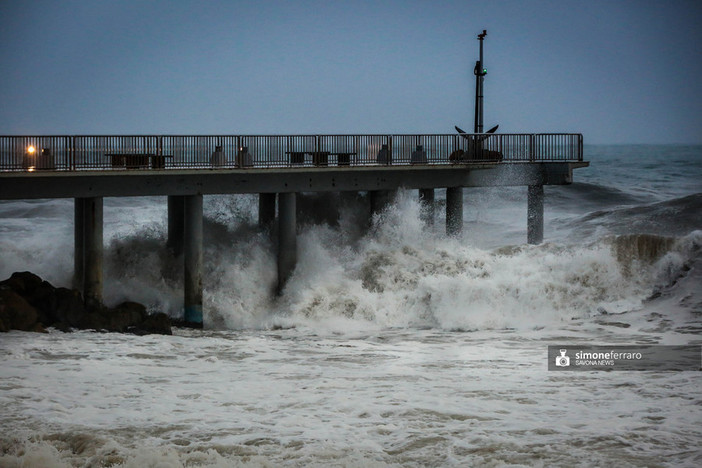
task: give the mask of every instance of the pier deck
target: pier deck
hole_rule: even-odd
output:
[[[168,196],[168,246],[175,255],[184,255],[184,317],[186,321],[202,324],[202,239],[203,195],[249,193],[259,193],[259,224],[269,226],[277,218],[279,293],[296,267],[296,192],[328,192],[369,191],[370,212],[379,212],[391,201],[393,192],[399,188],[419,189],[420,199],[432,214],[434,210],[434,188],[446,188],[446,231],[448,235],[460,235],[463,224],[463,187],[527,186],[527,239],[530,244],[543,241],[543,186],[571,184],[573,169],[589,165],[583,158],[582,134],[554,134],[365,135],[187,136],[0,136],[0,200],[50,198],[75,198],[75,223],[74,286],[82,291],[87,300],[101,304],[103,284],[103,197]]]

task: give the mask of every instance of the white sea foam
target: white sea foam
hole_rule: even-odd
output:
[[[240,332],[177,331],[173,337],[51,332],[46,336],[12,331],[0,341],[1,370],[0,417],[3,425],[1,466],[226,466],[407,466],[485,464],[529,465],[540,460],[546,465],[587,466],[609,464],[631,466],[661,461],[688,467],[700,462],[698,376],[694,373],[585,373],[553,374],[546,370],[546,346],[567,336],[577,340],[593,336],[586,327],[568,330],[458,332],[396,329],[367,332],[357,337],[312,334],[300,329]]]
[[[363,196],[330,200],[306,196],[300,205],[317,206],[298,234],[298,266],[280,299],[268,293],[276,288],[275,243],[256,227],[256,196],[205,197],[205,321],[217,330],[175,330],[175,336],[134,336],[83,332],[38,334],[12,332],[0,336],[0,466],[123,466],[127,467],[238,466],[700,466],[700,378],[696,372],[587,372],[556,374],[546,370],[546,346],[568,342],[603,344],[700,344],[702,232],[698,220],[699,196],[669,200],[699,186],[696,159],[687,181],[656,194],[658,172],[627,172],[632,188],[615,184],[605,163],[598,166],[599,175],[587,187],[548,188],[546,202],[546,244],[524,246],[526,217],[522,189],[466,190],[464,237],[455,240],[444,235],[442,191],[437,191],[436,225],[430,231],[420,222],[420,208],[411,192],[401,193],[397,203],[367,226]],[[165,251],[166,199],[105,199],[105,292],[109,303],[132,298],[176,316],[181,314],[182,266]],[[0,277],[17,270],[31,270],[59,285],[69,285],[72,269],[73,204],[69,201],[0,202]],[[320,222],[335,218],[334,203],[342,207],[336,223]]]
[[[396,203],[374,219],[368,230],[348,229],[359,224],[359,205],[347,203],[339,214],[339,226],[304,224],[298,236],[298,265],[281,298],[273,296],[277,281],[275,247],[268,232],[259,231],[255,224],[256,197],[213,197],[206,205],[205,269],[204,273],[206,321],[211,328],[240,329],[303,325],[337,331],[381,327],[430,327],[471,330],[513,328],[561,327],[574,319],[583,319],[601,312],[616,313],[638,309],[665,275],[676,275],[699,244],[699,234],[692,234],[674,246],[672,242],[653,239],[604,237],[587,242],[550,242],[537,246],[516,245],[490,249],[475,246],[469,232],[459,239],[444,236],[440,217],[436,226],[428,229],[421,220],[419,204],[411,191],[401,192]],[[109,304],[129,299],[144,303],[152,310],[163,310],[176,317],[182,313],[182,267],[165,249],[165,203],[161,200],[128,199],[106,207],[105,297]],[[70,248],[71,228],[69,208],[65,202],[46,202],[59,204],[52,222],[56,242],[46,243],[37,233],[5,244],[4,269],[13,269],[18,262],[27,261],[29,268],[61,285],[70,285]],[[647,245],[664,258],[658,267],[646,249]]]

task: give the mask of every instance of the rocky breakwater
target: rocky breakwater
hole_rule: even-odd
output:
[[[99,331],[130,333],[141,335],[146,334],[171,334],[171,323],[169,317],[163,313],[148,314],[145,307],[141,304],[133,302],[125,302],[111,308],[102,305],[92,306],[87,305],[78,290],[55,287],[35,274],[28,272],[16,272],[9,278],[0,283],[0,332],[6,332],[12,329],[28,331],[44,332],[46,328],[53,327],[63,331],[70,331],[74,329],[89,329]]]

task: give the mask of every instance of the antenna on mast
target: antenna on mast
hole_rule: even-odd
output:
[[[483,65],[483,42],[487,34],[487,30],[483,30],[483,32],[477,36],[480,43],[480,52],[479,59],[476,63],[474,71],[476,78],[475,116],[474,121],[474,133],[483,133],[483,80],[487,72]]]

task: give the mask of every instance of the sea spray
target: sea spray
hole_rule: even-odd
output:
[[[660,273],[656,262],[676,245],[674,239],[651,236],[607,237],[579,243],[546,243],[539,246],[514,245],[491,249],[474,247],[470,231],[458,239],[444,236],[442,218],[431,228],[422,223],[421,206],[412,191],[401,191],[395,203],[368,222],[364,196],[338,200],[338,205],[326,205],[323,216],[303,216],[298,235],[298,265],[281,297],[275,297],[275,245],[268,231],[259,229],[256,223],[256,197],[214,197],[206,206],[205,235],[205,299],[206,321],[210,328],[233,329],[308,326],[324,321],[326,329],[394,327],[430,327],[471,330],[513,328],[558,327],[575,318],[584,318],[605,309],[611,313],[639,308],[642,300],[650,295]],[[106,252],[106,300],[114,302],[129,299],[147,304],[151,310],[164,310],[174,317],[181,315],[182,291],[182,268],[166,249],[163,219],[159,213],[153,221],[122,227],[110,238]],[[305,195],[311,207],[319,197]]]
[[[604,310],[619,312],[638,308],[650,289],[655,272],[651,265],[651,250],[623,247],[644,242],[636,238],[620,240],[613,249],[610,239],[575,245],[549,244],[496,249],[492,251],[471,247],[465,239],[446,238],[425,230],[420,221],[418,204],[412,198],[401,195],[396,203],[375,219],[367,236],[352,249],[338,245],[338,235],[329,227],[311,227],[301,232],[300,263],[282,299],[286,307],[279,312],[292,324],[336,317],[370,322],[381,327],[416,326],[449,329],[470,329],[558,327],[574,318],[586,317]],[[634,276],[630,274],[631,262],[638,254],[649,266]],[[655,249],[659,256],[673,244],[665,241]],[[629,253],[624,261],[623,248]]]
[[[642,302],[681,275],[696,251],[677,247],[692,236],[662,236],[639,234],[585,236],[594,220],[612,219],[609,229],[598,224],[597,229],[618,231],[620,209],[603,218],[589,214],[571,219],[569,231],[561,229],[561,239],[538,246],[508,244],[498,248],[485,248],[485,236],[498,244],[504,230],[491,212],[514,211],[511,203],[502,208],[494,194],[466,192],[466,197],[481,208],[467,204],[466,230],[461,238],[445,237],[443,211],[438,208],[434,227],[424,225],[415,191],[400,191],[396,202],[369,221],[367,195],[334,196],[331,202],[322,194],[301,194],[306,211],[299,214],[298,265],[282,297],[275,297],[275,233],[258,228],[256,195],[207,197],[205,207],[205,304],[207,325],[221,330],[308,325],[324,320],[330,329],[356,327],[436,327],[444,329],[528,328],[554,326],[604,311],[611,313],[639,308]],[[109,304],[131,299],[148,305],[150,311],[165,311],[177,319],[182,313],[182,263],[166,250],[164,199],[109,199],[106,206],[105,297]],[[46,242],[43,230],[19,229],[25,233],[3,240],[2,268],[31,269],[42,273],[57,285],[70,284],[72,273],[72,245],[71,201],[65,200],[31,204],[23,210],[44,218],[52,242]],[[652,205],[654,213],[633,209],[623,211],[627,215],[671,225],[670,212],[683,226],[696,225],[699,196],[689,196]],[[524,227],[507,216],[507,238]],[[8,203],[3,206],[13,212],[21,208]]]

